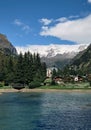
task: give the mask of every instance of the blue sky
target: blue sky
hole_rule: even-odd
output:
[[[91,20],[91,0],[0,0],[0,33],[1,33],[5,34],[15,47],[16,46],[20,46],[35,45],[39,45],[58,44],[71,44],[69,45],[76,44],[80,44],[89,43],[91,40],[91,24],[90,26]]]

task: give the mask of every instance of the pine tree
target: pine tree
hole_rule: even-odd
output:
[[[23,57],[22,53],[20,53],[17,60],[16,66],[15,77],[15,81],[14,82],[20,83],[24,84],[25,83],[24,74],[24,66]]]
[[[33,80],[33,68],[32,67],[33,63],[33,59],[32,54],[28,52],[29,53],[25,53],[24,56],[24,61],[23,59],[24,65],[24,73],[25,83],[28,84]]]
[[[13,56],[9,56],[6,61],[5,74],[5,82],[8,83],[6,82],[11,83],[14,81],[14,73],[15,75],[14,70],[14,61]]]
[[[34,82],[38,83],[38,84],[42,82],[43,82],[44,78],[45,80],[46,74],[46,65],[45,63],[41,63],[41,60],[39,54],[32,54],[29,52],[25,53],[24,56],[21,52],[19,55],[15,56],[9,55],[11,56],[7,55],[9,56],[2,55],[1,59],[0,60],[0,81],[4,81],[8,83],[16,83],[25,84],[29,85],[29,83]]]

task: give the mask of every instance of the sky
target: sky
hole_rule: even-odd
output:
[[[44,45],[48,46],[52,44],[63,45],[68,45],[83,44],[87,44],[91,43],[91,0],[0,0],[0,33],[5,34],[9,40],[14,46],[18,47],[18,49],[22,47],[26,47],[38,45],[39,47],[43,45]]]

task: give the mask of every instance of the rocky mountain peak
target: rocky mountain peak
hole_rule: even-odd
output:
[[[0,52],[1,52],[7,55],[12,54],[12,55],[16,55],[17,54],[17,50],[16,49],[7,38],[5,35],[1,34],[0,35]]]

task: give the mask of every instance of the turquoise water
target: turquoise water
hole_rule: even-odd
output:
[[[18,92],[16,93],[8,93],[0,95],[0,130],[91,130],[91,94],[79,93],[63,93],[57,92],[51,93],[53,92],[41,93],[24,93]]]

